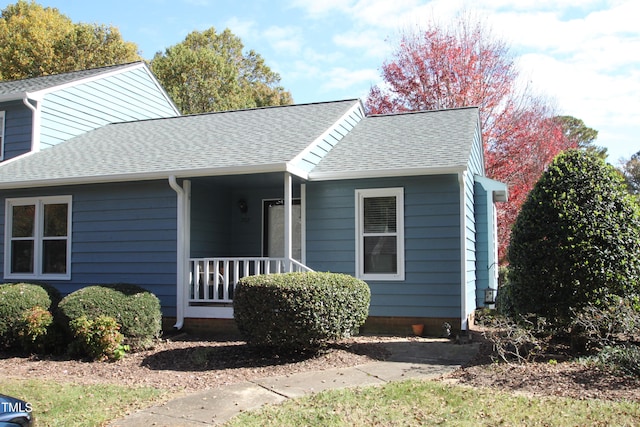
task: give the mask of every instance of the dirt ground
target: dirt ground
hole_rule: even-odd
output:
[[[369,336],[356,337],[341,341],[315,357],[301,356],[284,358],[265,355],[251,349],[239,341],[202,341],[186,335],[180,335],[158,342],[154,349],[128,355],[118,362],[85,362],[53,357],[26,357],[0,353],[0,377],[51,379],[55,381],[84,384],[107,383],[153,387],[185,392],[201,390],[262,377],[284,375],[311,370],[318,370],[358,365],[375,360],[383,360],[389,356],[384,347],[385,340],[398,340],[398,337]],[[565,396],[582,399],[591,398],[640,401],[640,378],[620,378],[608,372],[574,362],[515,364],[493,363],[489,355],[491,347],[485,344],[476,358],[468,365],[457,370],[441,380],[478,387],[490,387],[506,391],[543,396]],[[407,337],[402,339],[410,340],[415,338]]]
[[[477,387],[486,387],[508,392],[520,393],[531,396],[560,396],[581,399],[626,400],[640,402],[640,377],[624,377],[562,355],[553,355],[559,359],[519,364],[498,363],[492,358],[491,345],[484,343],[475,359],[466,365],[441,380]]]

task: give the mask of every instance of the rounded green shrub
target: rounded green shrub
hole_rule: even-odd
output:
[[[29,351],[38,349],[43,345],[52,323],[52,311],[55,311],[55,305],[60,299],[60,295],[53,287],[46,285],[22,283],[15,284],[0,284],[0,346],[7,348],[14,348]]]
[[[17,331],[21,347],[25,350],[45,350],[48,344],[46,338],[53,323],[53,316],[51,312],[40,306],[36,306],[22,312],[21,316],[17,323],[18,326]]]
[[[128,346],[122,344],[124,337],[119,331],[120,327],[114,318],[109,316],[99,316],[93,320],[89,320],[86,316],[82,316],[70,322],[70,326],[76,339],[74,343],[75,350],[80,353],[88,356],[95,360],[118,360],[123,357],[128,348]]]
[[[160,302],[154,294],[136,285],[124,284],[115,284],[111,285],[98,285],[86,287],[72,293],[63,298],[59,305],[60,311],[70,323],[84,316],[91,322],[101,316],[108,316],[114,318],[120,327],[120,331],[124,337],[124,342],[134,350],[146,349],[160,335],[161,327],[161,315]]]
[[[271,347],[281,351],[294,351],[318,349],[329,341],[347,337],[355,333],[367,318],[370,300],[370,289],[366,283],[349,275],[332,273],[304,272],[244,277],[237,285],[234,297],[234,315],[236,323],[245,340],[251,345]]]
[[[637,205],[627,193],[621,176],[614,168],[592,153],[571,149],[555,159],[533,188],[522,207],[514,225],[508,250],[510,299],[515,314],[532,313],[545,318],[553,326],[567,326],[575,314],[589,303],[605,305],[611,296],[627,297],[639,293],[640,286],[640,214]]]

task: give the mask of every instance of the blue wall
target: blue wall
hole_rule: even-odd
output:
[[[4,161],[27,152],[31,149],[32,125],[32,113],[20,100],[15,102],[5,103],[0,105],[0,110],[5,110],[4,151]]]
[[[488,288],[497,289],[498,285],[497,280],[499,266],[497,256],[496,249],[497,229],[496,218],[494,215],[494,191],[506,192],[506,186],[499,182],[483,177],[475,176],[476,221],[478,225],[477,242],[477,257],[476,268],[478,276],[476,288],[476,304],[479,306],[484,306],[484,291]]]
[[[307,183],[307,208],[306,212],[307,236],[307,265],[317,271],[330,271],[355,275],[355,190],[367,188],[403,187],[405,204],[405,266],[406,276],[404,281],[368,281],[372,295],[370,316],[437,317],[460,317],[460,275],[460,199],[457,175],[442,176],[315,182]]]
[[[231,238],[231,217],[229,213],[231,200],[230,189],[215,185],[205,185],[200,181],[192,181],[191,200],[191,257],[197,258],[230,255],[227,251]]]
[[[210,178],[197,178],[192,180],[191,215],[191,257],[234,257],[248,256],[257,257],[262,256],[262,236],[263,230],[262,205],[264,199],[282,199],[284,195],[284,173],[251,175],[234,177]],[[238,207],[238,202],[241,198],[247,203],[248,211],[243,214]],[[293,187],[293,198],[300,198],[300,186],[296,183]]]
[[[65,295],[87,285],[124,282],[140,285],[157,295],[161,301],[164,315],[175,316],[176,264],[176,195],[165,181],[48,188],[36,190],[2,191],[1,198],[45,196],[50,195],[72,195],[72,237],[71,280],[48,281]],[[0,221],[4,224],[5,213],[4,202]],[[4,243],[4,227],[1,227],[2,239]],[[4,269],[4,264],[0,262],[0,268]]]
[[[486,232],[480,229],[487,226],[487,223],[482,224],[477,222],[477,210],[475,192],[475,175],[484,175],[484,161],[482,141],[479,127],[477,127],[471,147],[467,170],[464,173],[464,191],[465,217],[464,221],[465,267],[465,294],[463,312],[461,315],[465,320],[477,308],[476,299],[478,280],[477,259],[479,247],[479,243],[477,239],[479,233]]]

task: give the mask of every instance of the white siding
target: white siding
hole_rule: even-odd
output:
[[[61,89],[45,95],[42,105],[41,132],[40,149],[49,147],[96,128],[115,122],[150,119],[177,115],[163,92],[144,68],[136,68],[103,78]]]
[[[305,171],[309,172],[328,154],[331,149],[355,127],[364,117],[364,113],[358,101],[346,114],[317,139],[293,161],[296,166]]]

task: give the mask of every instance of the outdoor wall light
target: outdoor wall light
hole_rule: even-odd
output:
[[[242,214],[246,214],[248,211],[248,206],[247,202],[243,199],[240,199],[238,202],[238,207],[240,211]]]
[[[487,288],[484,292],[484,303],[488,305],[495,304],[496,300],[497,293],[497,289]]]

